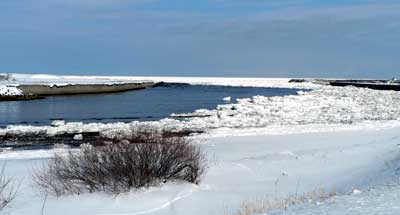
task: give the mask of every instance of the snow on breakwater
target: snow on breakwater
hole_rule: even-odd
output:
[[[1,86],[0,84],[0,96],[14,96],[21,95],[23,94],[21,90],[16,87],[12,86]]]
[[[354,125],[360,127],[365,126],[369,127],[379,123],[395,124],[400,118],[400,92],[390,91],[377,91],[368,89],[349,87],[344,88],[324,86],[312,91],[305,92],[301,91],[296,95],[277,97],[256,96],[245,99],[239,99],[236,103],[219,105],[215,110],[200,110],[179,116],[188,118],[179,120],[173,119],[165,119],[154,122],[111,123],[107,124],[101,123],[67,123],[56,126],[8,126],[0,131],[0,135],[8,133],[41,132],[50,135],[65,132],[74,133],[95,131],[110,135],[132,131],[139,126],[152,126],[176,131],[191,130],[212,131],[224,129],[224,133],[236,133],[233,129],[264,129],[268,134],[268,129],[280,130],[284,133],[292,127],[296,127],[296,133],[301,132],[301,128],[305,132],[323,130],[323,127],[338,128],[345,124],[349,129]]]

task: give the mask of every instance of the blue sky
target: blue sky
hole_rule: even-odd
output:
[[[380,0],[361,0],[355,1],[329,0],[206,0],[198,1],[176,0],[0,0],[0,72],[107,75],[215,76],[272,77],[340,77],[363,78],[388,78],[400,76],[400,1]]]

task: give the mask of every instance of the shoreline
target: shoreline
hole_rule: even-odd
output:
[[[0,95],[0,102],[5,101],[24,101],[31,100],[44,99],[44,97],[43,96],[35,95],[9,95],[3,96],[5,95]]]
[[[374,131],[367,130],[361,131],[333,132],[314,134],[295,134],[280,136],[263,135],[246,137],[232,137],[210,138],[197,142],[209,154],[209,168],[200,185],[194,185],[183,183],[168,183],[158,187],[152,187],[147,190],[136,190],[116,197],[112,197],[99,193],[85,194],[77,196],[49,197],[46,207],[47,213],[53,213],[60,208],[65,208],[74,205],[73,209],[65,213],[84,214],[91,213],[102,214],[106,211],[112,211],[115,205],[124,205],[124,213],[139,213],[147,211],[151,214],[221,214],[227,206],[232,210],[238,209],[242,203],[257,200],[283,200],[289,196],[322,190],[328,193],[332,192],[339,196],[357,190],[363,190],[386,183],[395,174],[395,170],[398,166],[396,159],[398,155],[398,139],[393,139],[398,135],[399,128]],[[0,162],[7,163],[7,169],[20,178],[30,178],[29,171],[26,171],[26,166],[44,162],[48,159],[53,157],[54,153],[65,154],[76,149],[63,148],[58,148],[51,150],[8,151],[0,154]],[[43,198],[37,195],[35,187],[23,184],[21,189],[26,193],[23,198],[17,199],[16,203],[29,202],[14,213],[23,215],[25,211],[39,211]],[[128,204],[134,199],[138,204]],[[102,204],[109,201],[111,204]]]

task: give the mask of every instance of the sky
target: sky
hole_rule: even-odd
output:
[[[385,78],[400,77],[400,0],[219,0],[18,0],[0,0],[0,72],[65,74],[71,75],[190,76],[266,77],[316,77],[349,78]]]

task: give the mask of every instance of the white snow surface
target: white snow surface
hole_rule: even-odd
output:
[[[1,85],[0,83],[0,96],[10,96],[21,95],[24,93],[21,90],[14,86]]]
[[[378,130],[346,131],[309,134],[273,135],[264,135],[241,137],[225,137],[201,139],[195,139],[207,156],[208,162],[208,169],[199,185],[176,182],[171,182],[158,187],[134,191],[118,196],[102,193],[64,196],[59,198],[49,196],[45,204],[44,214],[72,214],[76,215],[97,214],[128,215],[146,214],[161,215],[209,215],[232,214],[239,209],[242,203],[260,199],[283,199],[287,196],[319,189],[323,189],[328,192],[334,190],[340,194],[356,189],[365,190],[375,184],[380,184],[395,176],[395,171],[399,166],[400,127],[390,129]],[[6,211],[7,214],[15,215],[24,214],[40,214],[44,199],[44,195],[32,183],[32,169],[42,165],[54,153],[50,151],[40,151],[6,152],[0,153],[0,165],[6,164],[6,174],[19,180],[23,180],[19,189],[20,194]],[[64,149],[57,149],[58,154]],[[391,209],[380,208],[387,211]]]
[[[166,119],[155,122],[112,123],[106,124],[56,121],[50,126],[10,126],[0,130],[0,135],[5,133],[44,132],[50,135],[66,132],[76,133],[91,131],[99,131],[108,136],[113,136],[128,133],[140,126],[154,126],[176,130],[203,130],[207,133],[191,137],[200,146],[207,156],[209,167],[200,185],[174,182],[145,190],[134,191],[118,196],[101,193],[48,198],[45,207],[44,214],[164,214],[191,214],[196,215],[211,214],[234,214],[243,202],[250,202],[256,199],[284,199],[289,195],[323,189],[328,192],[334,190],[340,195],[331,202],[327,201],[318,206],[302,205],[284,213],[293,214],[397,214],[399,206],[396,202],[399,192],[399,188],[370,190],[375,185],[383,184],[398,176],[400,135],[400,92],[390,91],[380,91],[351,87],[340,88],[306,83],[288,83],[288,79],[177,78],[151,77],[94,77],[34,75],[13,75],[18,83],[37,81],[41,83],[55,83],[57,78],[61,79],[60,83],[73,80],[91,82],[96,80],[111,82],[117,80],[145,80],[197,84],[262,87],[286,87],[308,89],[313,91],[302,90],[296,95],[280,97],[270,97],[258,96],[220,105],[214,110],[198,110],[192,113],[176,113],[175,116],[188,116],[186,120]],[[24,194],[18,197],[6,211],[10,214],[40,214],[44,197],[31,182],[32,178],[31,173],[32,167],[45,163],[55,153],[65,153],[67,149],[56,150],[6,151],[0,153],[0,164],[7,164],[7,174],[23,181],[19,190]],[[340,196],[353,190],[361,190],[358,194]],[[357,206],[356,210],[348,210],[352,206]],[[372,210],[364,210],[364,206]]]
[[[295,88],[312,89],[317,88],[320,86],[310,82],[302,83],[288,83],[289,78],[236,78],[214,77],[168,77],[146,76],[67,76],[43,74],[11,74],[14,80],[10,83],[19,84],[54,84],[58,85],[62,84],[83,83],[87,84],[94,83],[106,83],[141,82],[145,81],[175,83],[184,83],[196,85],[211,85],[232,86],[255,87],[268,87],[291,88]]]
[[[398,181],[394,184],[389,183],[388,185],[380,186],[374,188],[368,189],[364,192],[358,192],[346,195],[336,196],[316,204],[303,204],[289,208],[287,211],[279,211],[269,214],[274,215],[279,215],[283,214],[288,215],[307,215],[314,214],[337,215],[362,214],[369,215],[395,215],[400,214],[400,206],[399,202],[400,196],[400,185]]]
[[[60,75],[40,74],[16,74],[10,73],[10,77],[12,77],[10,80],[0,81],[1,82],[16,86],[22,84],[34,84],[49,85],[53,86],[56,85],[58,86],[76,84],[107,84],[130,83],[143,82],[146,80],[135,78],[125,78],[121,77],[121,78],[110,76],[64,76]]]

